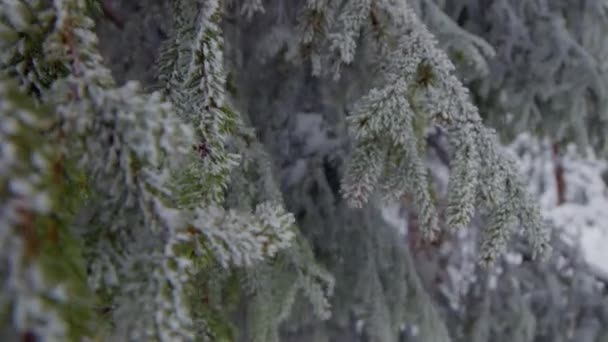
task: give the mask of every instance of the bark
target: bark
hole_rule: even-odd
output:
[[[562,162],[560,154],[560,148],[559,143],[555,142],[552,145],[552,149],[554,165],[554,175],[556,183],[557,193],[557,205],[563,205],[566,201],[566,190],[565,171]]]

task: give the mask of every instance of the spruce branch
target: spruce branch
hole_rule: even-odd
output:
[[[517,223],[527,226],[528,235],[538,253],[547,252],[547,233],[542,226],[538,209],[523,186],[514,166],[514,161],[508,158],[495,138],[495,133],[483,126],[477,109],[471,102],[468,91],[454,75],[455,68],[443,51],[439,49],[437,40],[428,30],[410,6],[402,1],[397,3],[381,2],[381,7],[387,17],[393,20],[393,30],[397,44],[384,61],[384,72],[378,79],[380,86],[374,88],[357,103],[354,115],[348,119],[354,141],[361,142],[380,135],[387,138],[372,140],[378,144],[377,151],[386,151],[394,145],[400,146],[406,178],[411,185],[429,238],[438,228],[434,204],[427,190],[426,171],[416,148],[424,145],[424,135],[416,134],[411,126],[415,119],[425,124],[430,117],[432,123],[447,130],[451,148],[451,169],[448,199],[448,224],[454,228],[467,226],[473,215],[475,206],[488,206],[494,214],[494,222],[484,245],[483,258],[494,259],[511,229],[512,217],[521,219]],[[347,199],[354,196],[358,203],[364,202],[372,193],[370,182],[379,182],[378,171],[368,166],[378,160],[363,159],[355,146],[354,156],[348,170],[368,170],[356,173],[346,172],[356,176],[344,179],[343,190]],[[385,179],[395,179],[400,172],[399,167],[386,168]],[[390,181],[388,186],[379,188],[385,191],[404,191],[406,187],[397,187],[395,181]],[[487,190],[480,186],[479,178],[494,186]],[[358,184],[368,191],[353,193]],[[482,156],[490,160],[492,164],[482,161]]]

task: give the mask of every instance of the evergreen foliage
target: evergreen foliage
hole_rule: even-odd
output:
[[[388,3],[383,7],[377,6],[375,15],[388,18],[379,45],[395,46],[380,58],[380,69],[377,86],[355,104],[353,114],[349,118],[350,129],[357,145],[344,181],[343,191],[347,200],[357,208],[366,201],[376,187],[388,198],[397,198],[407,191],[412,192],[423,223],[422,227],[427,238],[433,239],[439,229],[437,215],[428,184],[427,172],[421,157],[424,147],[424,131],[430,125],[436,125],[448,131],[451,142],[452,167],[449,196],[448,213],[449,226],[457,228],[467,225],[473,215],[475,205],[480,204],[485,206],[491,222],[486,231],[482,259],[492,261],[505,246],[508,234],[514,222],[525,226],[536,251],[544,253],[547,245],[539,213],[518,176],[512,161],[502,153],[493,131],[483,126],[476,107],[470,101],[468,91],[454,75],[454,67],[435,39],[406,2]],[[343,63],[351,62],[349,45],[345,43],[341,54]],[[372,12],[362,3],[356,16],[367,18]],[[338,34],[349,36],[350,31],[337,24]]]
[[[439,1],[448,14],[459,22],[464,29],[491,44],[496,50],[496,57],[489,61],[489,72],[483,77],[477,78],[473,85],[484,113],[491,124],[504,126],[503,134],[512,139],[524,130],[532,130],[556,141],[576,142],[583,151],[589,146],[605,154],[606,104],[606,70],[605,59],[607,46],[604,37],[607,27],[605,2],[599,1],[581,1],[574,5],[568,1],[536,1],[532,3],[517,0],[491,1],[468,1]]]
[[[83,248],[90,288],[106,299],[112,328],[108,336],[131,339],[190,340],[195,336],[186,298],[186,286],[201,267],[196,264],[216,261],[225,267],[250,265],[288,246],[292,236],[293,217],[276,204],[259,203],[251,214],[222,208],[222,199],[212,192],[208,201],[191,200],[194,191],[187,181],[208,195],[204,177],[191,179],[201,174],[195,167],[214,170],[214,166],[200,165],[202,156],[189,121],[181,120],[170,103],[163,101],[159,93],[145,94],[133,82],[117,87],[96,48],[97,40],[85,1],[55,1],[52,6],[36,1],[3,2],[2,10],[7,35],[17,37],[4,60],[3,67],[6,76],[16,78],[22,91],[16,95],[6,80],[6,97],[29,94],[34,97],[28,108],[8,106],[3,115],[8,120],[22,112],[26,115],[11,125],[7,120],[6,148],[20,149],[26,164],[8,168],[5,178],[7,202],[20,201],[22,196],[31,197],[24,209],[15,204],[6,208],[14,219],[6,223],[4,231],[19,231],[22,224],[28,225],[33,243],[46,240],[52,229],[30,222],[43,218],[51,208],[44,193],[39,194],[34,191],[52,170],[68,190],[82,173],[86,195],[80,195],[84,205],[73,208],[77,212],[66,218],[66,241],[76,238]],[[44,274],[29,280],[34,290],[26,300],[6,304],[18,332],[64,341],[70,332],[77,336],[100,332],[96,330],[71,332],[83,323],[49,316],[41,327],[35,326],[40,304],[57,284],[48,284]],[[44,262],[18,256],[25,253],[17,251],[4,257],[11,265],[4,280],[7,284],[25,282],[29,263],[35,275]],[[49,138],[10,144],[12,137],[23,128],[20,123],[32,125],[32,131]],[[58,161],[44,170],[44,151],[57,143]],[[37,101],[48,122],[43,127],[27,109],[34,108]],[[32,180],[18,181],[19,168],[30,169],[34,166]],[[59,291],[56,307],[71,299],[71,294]],[[224,189],[227,185],[220,179],[212,179],[214,186]],[[216,128],[210,135],[215,139],[221,139]],[[29,21],[40,25],[30,32]],[[55,73],[45,73],[49,66],[54,66]],[[28,166],[29,157],[36,164]],[[63,189],[58,188],[56,196],[60,196]],[[24,224],[22,216],[31,217]],[[74,262],[68,259],[55,262]]]
[[[479,214],[483,222],[475,255],[487,266],[509,268],[503,256],[513,233],[522,230],[527,241],[521,252],[547,256],[554,239],[544,227],[539,208],[521,177],[514,157],[504,151],[494,130],[484,125],[475,100],[488,119],[524,110],[514,121],[541,128],[556,138],[583,137],[582,146],[600,147],[604,139],[593,134],[594,125],[571,117],[579,111],[603,124],[605,82],[601,36],[605,8],[588,0],[571,12],[565,1],[525,6],[517,0],[494,1],[492,6],[473,1],[391,0],[343,0],[268,1],[170,0],[172,30],[160,50],[156,67],[158,90],[150,92],[134,80],[119,85],[101,54],[93,17],[103,14],[105,3],[86,0],[0,0],[0,319],[0,336],[10,339],[176,341],[278,341],[281,336],[297,336],[305,325],[327,339],[346,329],[373,341],[395,341],[408,334],[426,341],[447,341],[467,336],[479,341],[514,330],[518,341],[532,340],[533,323],[548,330],[553,322],[537,321],[516,277],[504,275],[514,285],[515,311],[529,314],[498,328],[478,321],[470,334],[460,330],[471,321],[472,312],[459,313],[444,321],[416,270],[415,255],[381,219],[376,207],[409,196],[412,200],[419,233],[428,241],[438,241],[447,234],[464,234]],[[287,182],[275,165],[289,158],[266,153],[267,132],[254,132],[255,113],[272,107],[273,99],[266,95],[251,106],[256,86],[263,95],[281,92],[268,83],[253,84],[246,63],[275,71],[287,80],[303,80],[332,91],[353,80],[356,85],[334,92],[334,106],[341,108],[332,124],[347,133],[344,138],[310,137],[298,162],[315,164],[310,175],[294,167]],[[429,134],[436,129],[448,141],[449,178],[445,193],[439,190],[429,169]],[[265,114],[271,123],[300,121],[297,128],[276,139],[303,134],[318,118],[326,126],[328,116],[305,113],[294,118],[293,107]],[[532,68],[548,56],[547,69],[529,71],[536,77],[530,88],[521,89],[522,65]],[[482,315],[501,308],[502,301],[485,296],[480,303]],[[579,25],[587,15],[599,23],[591,32]],[[271,33],[261,39],[256,34],[269,22]],[[546,120],[547,115],[562,115],[572,120]],[[484,284],[469,299],[490,290]],[[591,77],[576,83],[582,72]],[[482,19],[487,10],[492,26]],[[502,32],[512,35],[503,44]],[[509,122],[515,132],[523,126]],[[518,21],[535,23],[521,28]]]

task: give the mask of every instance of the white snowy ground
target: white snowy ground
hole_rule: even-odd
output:
[[[539,197],[542,213],[546,220],[550,222],[552,226],[563,231],[563,239],[572,244],[578,244],[586,260],[599,276],[608,280],[608,186],[602,178],[602,173],[608,172],[608,162],[596,158],[590,153],[585,157],[578,153],[573,146],[568,148],[562,156],[561,161],[564,168],[564,174],[566,186],[566,203],[557,206],[557,189],[555,175],[555,162],[550,145],[546,142],[540,142],[526,134],[521,134],[507,149],[519,161],[522,174],[528,179],[530,191]],[[403,234],[407,234],[406,225],[399,210],[399,204],[383,207],[383,217]],[[438,175],[441,183],[447,183],[447,173]]]
[[[569,242],[578,245],[590,266],[595,269],[599,276],[608,279],[608,188],[601,175],[608,171],[608,165],[606,161],[597,159],[589,152],[587,158],[578,153],[573,146],[568,147],[562,157],[566,187],[566,203],[558,206],[555,173],[555,164],[549,144],[539,142],[526,135],[521,135],[508,149],[518,156],[522,172],[528,179],[531,192],[539,195],[541,207],[544,217],[559,229],[564,230],[564,239]]]

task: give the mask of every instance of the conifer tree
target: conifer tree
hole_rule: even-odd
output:
[[[560,143],[574,142],[584,151],[588,146],[605,155],[606,151],[605,131],[606,127],[606,43],[603,37],[606,30],[606,5],[601,1],[580,1],[575,5],[567,1],[538,1],[531,5],[524,1],[508,0],[487,2],[486,1],[439,1],[447,14],[459,22],[462,28],[482,39],[495,48],[496,57],[489,61],[485,77],[471,77],[480,107],[491,124],[505,126],[501,134],[512,139],[521,131],[530,130]]]
[[[426,341],[451,341],[457,328],[442,315],[415,264],[415,255],[400,233],[386,223],[378,208],[404,197],[410,198],[418,229],[425,241],[436,242],[444,235],[472,230],[481,238],[475,259],[487,266],[501,261],[511,236],[520,232],[526,237],[524,250],[532,255],[548,255],[550,235],[512,155],[505,152],[495,131],[483,123],[481,117],[516,109],[493,105],[486,90],[504,87],[492,78],[494,55],[512,57],[496,42],[467,27],[463,12],[481,8],[472,1],[444,2],[427,0],[264,0],[172,0],[140,3],[128,22],[122,22],[111,0],[0,0],[0,318],[0,336],[9,339],[71,340],[194,341],[359,340],[396,341],[407,335]],[[439,190],[427,162],[434,149],[427,142],[432,131],[440,131],[448,143],[449,180],[445,194]],[[169,28],[162,44],[123,43],[103,30],[139,38],[153,8],[166,10],[158,24]],[[156,76],[153,85],[147,75],[136,75],[145,85],[125,77],[127,67],[111,60],[112,53],[127,56]],[[600,106],[600,77],[577,89],[593,89],[578,106]],[[588,50],[596,46],[583,27],[575,35]],[[517,73],[503,72],[506,85],[516,84]],[[464,82],[473,80],[482,84],[471,95]],[[546,9],[524,10],[522,16],[537,15]],[[547,107],[547,114],[564,107],[556,102]],[[585,15],[590,9],[583,7],[572,15]]]

